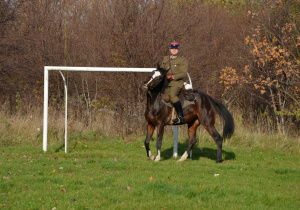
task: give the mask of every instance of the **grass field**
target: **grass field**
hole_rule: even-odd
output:
[[[154,162],[147,159],[142,137],[122,140],[105,137],[81,137],[74,135],[70,135],[68,154],[64,153],[63,145],[56,141],[48,146],[48,151],[44,154],[41,143],[1,143],[0,164],[0,209],[83,209],[87,208],[114,209],[272,209],[300,209],[300,166],[299,147],[267,147],[257,146],[254,140],[244,141],[242,136],[236,136],[223,145],[223,163],[216,165],[216,147],[213,141],[206,136],[202,137],[193,152],[193,156],[183,163],[179,163],[172,158],[173,144],[171,135],[164,137],[162,152],[162,161]],[[179,154],[183,153],[187,145],[186,138],[179,137]],[[156,142],[151,141],[151,151],[156,153],[155,146]]]

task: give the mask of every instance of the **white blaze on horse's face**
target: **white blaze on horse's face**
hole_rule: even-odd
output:
[[[158,71],[154,71],[154,73],[151,78],[144,86],[148,86],[155,78],[161,75],[162,74]]]
[[[158,71],[155,71],[153,75],[152,74],[152,79],[153,79],[161,75],[162,74]]]

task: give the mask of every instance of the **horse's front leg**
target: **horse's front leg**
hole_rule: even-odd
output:
[[[164,131],[164,127],[163,125],[159,125],[158,127],[157,125],[157,140],[156,144],[157,150],[157,155],[155,157],[154,161],[160,161],[161,155],[161,149],[163,137]]]
[[[151,139],[155,129],[155,126],[149,123],[148,124],[147,129],[147,133],[145,141],[145,146],[147,154],[147,158],[148,156],[151,160],[155,160],[153,159],[155,158],[151,153],[149,145],[150,139]]]

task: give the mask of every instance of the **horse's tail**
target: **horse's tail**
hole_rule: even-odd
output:
[[[224,141],[226,138],[230,138],[234,132],[234,120],[231,114],[227,108],[226,108],[224,104],[222,104],[219,100],[215,99],[213,99],[214,101],[217,105],[219,109],[219,114],[223,119],[224,120],[223,135]]]

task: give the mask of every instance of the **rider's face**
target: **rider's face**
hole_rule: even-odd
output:
[[[178,54],[179,50],[177,49],[170,49],[170,53],[175,56],[176,55]]]

